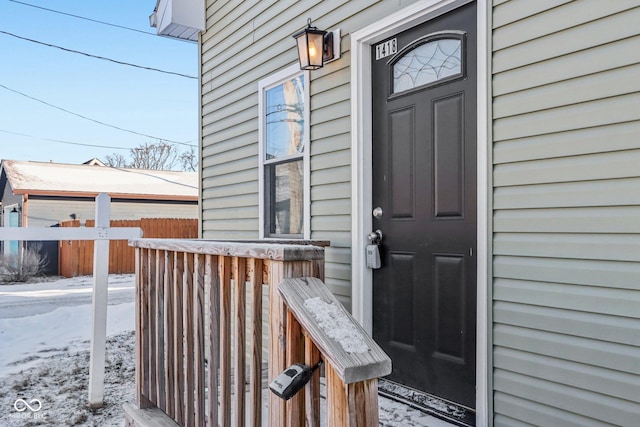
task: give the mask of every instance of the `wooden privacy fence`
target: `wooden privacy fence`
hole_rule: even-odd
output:
[[[124,404],[126,427],[142,426],[252,426],[291,427],[320,425],[320,394],[319,371],[315,373],[311,382],[293,398],[286,402],[266,391],[262,378],[266,365],[269,382],[295,362],[314,364],[322,357],[326,368],[328,426],[373,426],[378,424],[377,377],[390,374],[392,362],[337,301],[323,283],[325,242],[276,243],[193,241],[138,239],[129,242],[136,247],[136,405]],[[354,355],[336,345],[318,325],[319,321],[305,307],[305,301],[315,297],[335,306],[339,316],[352,326],[367,348]],[[268,287],[268,354],[263,354],[263,286]]]
[[[111,220],[110,227],[138,227],[142,229],[144,237],[155,238],[178,238],[189,239],[198,237],[198,219],[158,218],[144,218],[139,220]],[[93,271],[93,264],[94,242],[90,240],[82,241],[65,240],[59,242],[59,274],[65,277],[72,277],[84,275],[91,275]],[[135,259],[134,248],[130,247],[126,240],[110,240],[109,273],[118,274],[129,274],[135,272]],[[61,227],[80,227],[80,220],[61,221]],[[86,227],[94,227],[95,220],[86,220]]]

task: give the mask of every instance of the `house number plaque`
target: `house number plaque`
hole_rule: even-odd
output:
[[[376,46],[376,60],[378,60],[397,53],[397,38],[393,38],[377,45]]]

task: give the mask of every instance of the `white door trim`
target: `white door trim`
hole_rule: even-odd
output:
[[[384,39],[425,22],[472,1],[470,0],[423,0],[406,7],[351,34],[351,47],[352,187],[352,313],[368,332],[372,333],[372,278],[372,270],[366,268],[365,255],[366,236],[372,229],[372,137],[372,115],[371,46]],[[477,284],[476,426],[485,426],[489,424],[488,313],[488,249],[490,245],[488,231],[488,148],[488,44],[487,5],[485,0],[478,0],[477,5],[477,200]]]

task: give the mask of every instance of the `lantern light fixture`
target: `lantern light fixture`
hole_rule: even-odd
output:
[[[323,67],[325,63],[340,57],[340,32],[337,30],[330,32],[325,31],[311,25],[310,17],[307,22],[307,27],[293,35],[296,40],[299,60],[301,70],[316,70]]]

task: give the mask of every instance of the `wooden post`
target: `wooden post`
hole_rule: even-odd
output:
[[[313,364],[318,356],[312,353],[319,350],[325,363],[327,411],[327,426],[365,427],[378,425],[377,378],[391,373],[391,360],[378,345],[350,315],[321,280],[313,277],[284,279],[279,285],[278,289],[289,316],[287,323],[288,328],[296,319],[306,334],[305,340],[309,348],[305,358],[307,363]],[[338,309],[330,315],[335,321],[351,327],[352,331],[350,341],[360,342],[360,350],[351,352],[343,347],[345,343],[330,336],[329,332],[320,324],[314,311],[307,307],[306,302],[316,298],[323,304]],[[291,346],[297,334],[291,334],[287,339],[286,345]],[[314,401],[308,398],[306,404],[315,414]],[[314,386],[313,381],[306,389],[311,392]],[[308,425],[314,425],[314,419],[310,417]],[[317,390],[314,397],[320,395]]]
[[[286,309],[278,291],[278,285],[284,277],[284,261],[269,261],[269,317],[270,328],[269,343],[268,368],[268,380],[270,382],[286,368]],[[269,413],[268,424],[271,426],[280,426],[285,426],[286,405],[284,401],[273,394],[269,392]]]
[[[350,384],[345,384],[336,372],[331,365],[327,364],[325,368],[326,376],[327,426],[356,427],[360,427],[377,426],[379,423],[378,410],[378,397],[377,378],[371,379]]]
[[[263,259],[252,259],[251,290],[251,305],[253,322],[251,324],[251,353],[250,386],[250,427],[262,427],[262,353],[263,349],[262,342],[263,336],[262,317],[263,303],[262,305],[263,267]]]
[[[233,371],[234,375],[235,415],[235,425],[239,427],[245,427],[245,387],[246,343],[245,338],[246,328],[246,258],[234,257],[232,260],[232,269],[234,280],[234,322],[235,326],[234,337],[234,356]]]
[[[304,349],[301,342],[302,336],[300,325],[290,311],[286,310],[286,366],[290,366],[295,363],[300,363],[304,361]],[[305,389],[303,388],[290,399],[286,403],[285,425],[290,427],[301,426],[305,424]]]
[[[225,256],[219,256],[218,271],[220,294],[219,346],[220,353],[219,366],[219,383],[220,397],[219,408],[220,426],[225,427],[230,427],[232,414],[231,395],[232,391],[231,384],[231,257]]]
[[[305,426],[312,427],[320,427],[320,369],[316,369],[311,379],[305,388]],[[321,359],[319,351],[313,342],[312,338],[304,330],[305,340],[304,350],[305,352],[305,364],[308,366],[315,366]]]
[[[89,379],[89,408],[99,408],[103,406],[106,339],[106,329],[108,294],[108,287],[109,247],[108,232],[96,240],[94,245],[93,288],[93,309]],[[95,221],[96,227],[108,228],[110,224],[110,196],[102,193],[96,197]]]

